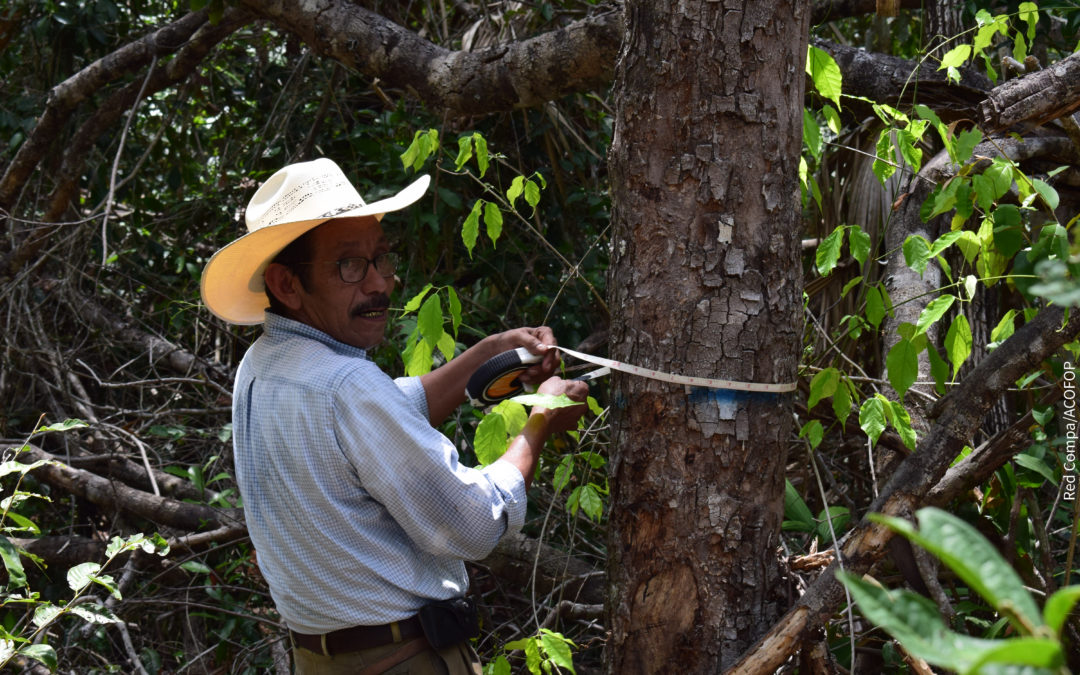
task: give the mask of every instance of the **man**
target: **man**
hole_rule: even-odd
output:
[[[558,363],[554,337],[547,327],[516,329],[486,338],[445,365],[420,378],[391,379],[366,357],[366,351],[382,341],[397,265],[379,222],[385,213],[405,208],[423,195],[429,181],[425,175],[393,197],[367,205],[334,162],[324,159],[287,166],[267,180],[251,199],[245,216],[249,233],[220,250],[205,266],[201,290],[205,304],[220,318],[238,324],[266,323],[264,332],[247,352],[237,372],[232,408],[236,471],[250,534],[276,606],[290,630],[297,673],[480,673],[479,665],[467,639],[475,633],[475,618],[462,603],[468,581],[463,560],[484,558],[504,534],[522,527],[527,489],[548,435],[575,427],[585,407],[532,410],[525,427],[500,460],[479,471],[460,465],[454,444],[433,428],[463,402],[467,378],[488,358],[518,346],[545,357],[522,377],[541,384],[538,391],[584,401],[587,386],[551,377]]]

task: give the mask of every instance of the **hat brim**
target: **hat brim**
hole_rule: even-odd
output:
[[[371,216],[379,220],[387,213],[403,209],[419,200],[427,190],[431,177],[424,175],[392,197],[324,218],[283,223],[267,226],[238,238],[215,253],[205,266],[200,283],[200,291],[204,303],[214,315],[227,322],[239,325],[255,325],[264,322],[267,303],[263,275],[267,266],[290,243],[308,231],[330,220]]]

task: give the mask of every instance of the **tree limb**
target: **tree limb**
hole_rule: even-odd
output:
[[[1042,70],[1008,81],[992,90],[978,108],[984,125],[993,130],[1001,130],[1023,122],[1031,122],[1038,125],[1069,114],[1080,108],[1080,54],[1073,54]]]
[[[16,459],[25,464],[47,459],[50,463],[34,470],[34,475],[49,484],[63,489],[100,507],[126,513],[149,520],[159,525],[186,531],[196,531],[208,528],[220,528],[244,523],[243,509],[226,509],[185,502],[165,497],[159,497],[80,469],[76,469],[64,463],[57,457],[34,446],[0,446],[0,453],[16,451],[23,447],[29,448],[17,455]]]
[[[1068,322],[1060,306],[1047,307],[975,367],[969,376],[939,402],[935,426],[916,451],[903,462],[868,510],[906,518],[926,502],[931,489],[942,478],[950,464],[977,429],[996,398],[1024,374],[1032,370],[1080,332],[1080,312],[1071,312]],[[729,673],[749,674],[775,671],[798,645],[831,617],[844,600],[843,589],[834,576],[841,566],[835,561],[771,630],[745,653]],[[844,569],[855,574],[864,573],[885,554],[892,531],[864,517],[847,538],[843,546]]]
[[[407,89],[430,106],[441,107],[459,115],[475,115],[532,106],[576,92],[607,87],[611,83],[623,29],[620,9],[609,9],[531,38],[474,51],[451,51],[433,43],[375,13],[351,3],[334,0],[307,2],[288,0],[270,3],[259,0],[240,0],[248,9],[297,34],[314,51],[394,86]]]
[[[22,144],[0,181],[0,209],[10,211],[16,198],[29,176],[40,162],[76,108],[107,84],[145,66],[155,56],[163,56],[174,52],[183,46],[195,31],[207,21],[207,10],[200,10],[164,26],[92,63],[56,86],[49,92],[45,109],[26,141]]]

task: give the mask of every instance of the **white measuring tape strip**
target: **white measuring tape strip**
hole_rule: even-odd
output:
[[[752,392],[769,393],[785,393],[795,391],[798,383],[771,384],[767,383],[754,383],[729,380],[698,377],[667,373],[590,355],[559,346],[552,346],[561,352],[592,364],[660,381],[691,386]]]

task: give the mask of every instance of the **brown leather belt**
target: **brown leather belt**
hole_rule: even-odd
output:
[[[423,632],[419,619],[415,616],[405,620],[377,626],[358,626],[342,629],[321,635],[308,635],[289,630],[294,645],[305,648],[312,652],[329,656],[331,655],[358,651],[404,641],[422,636]]]

